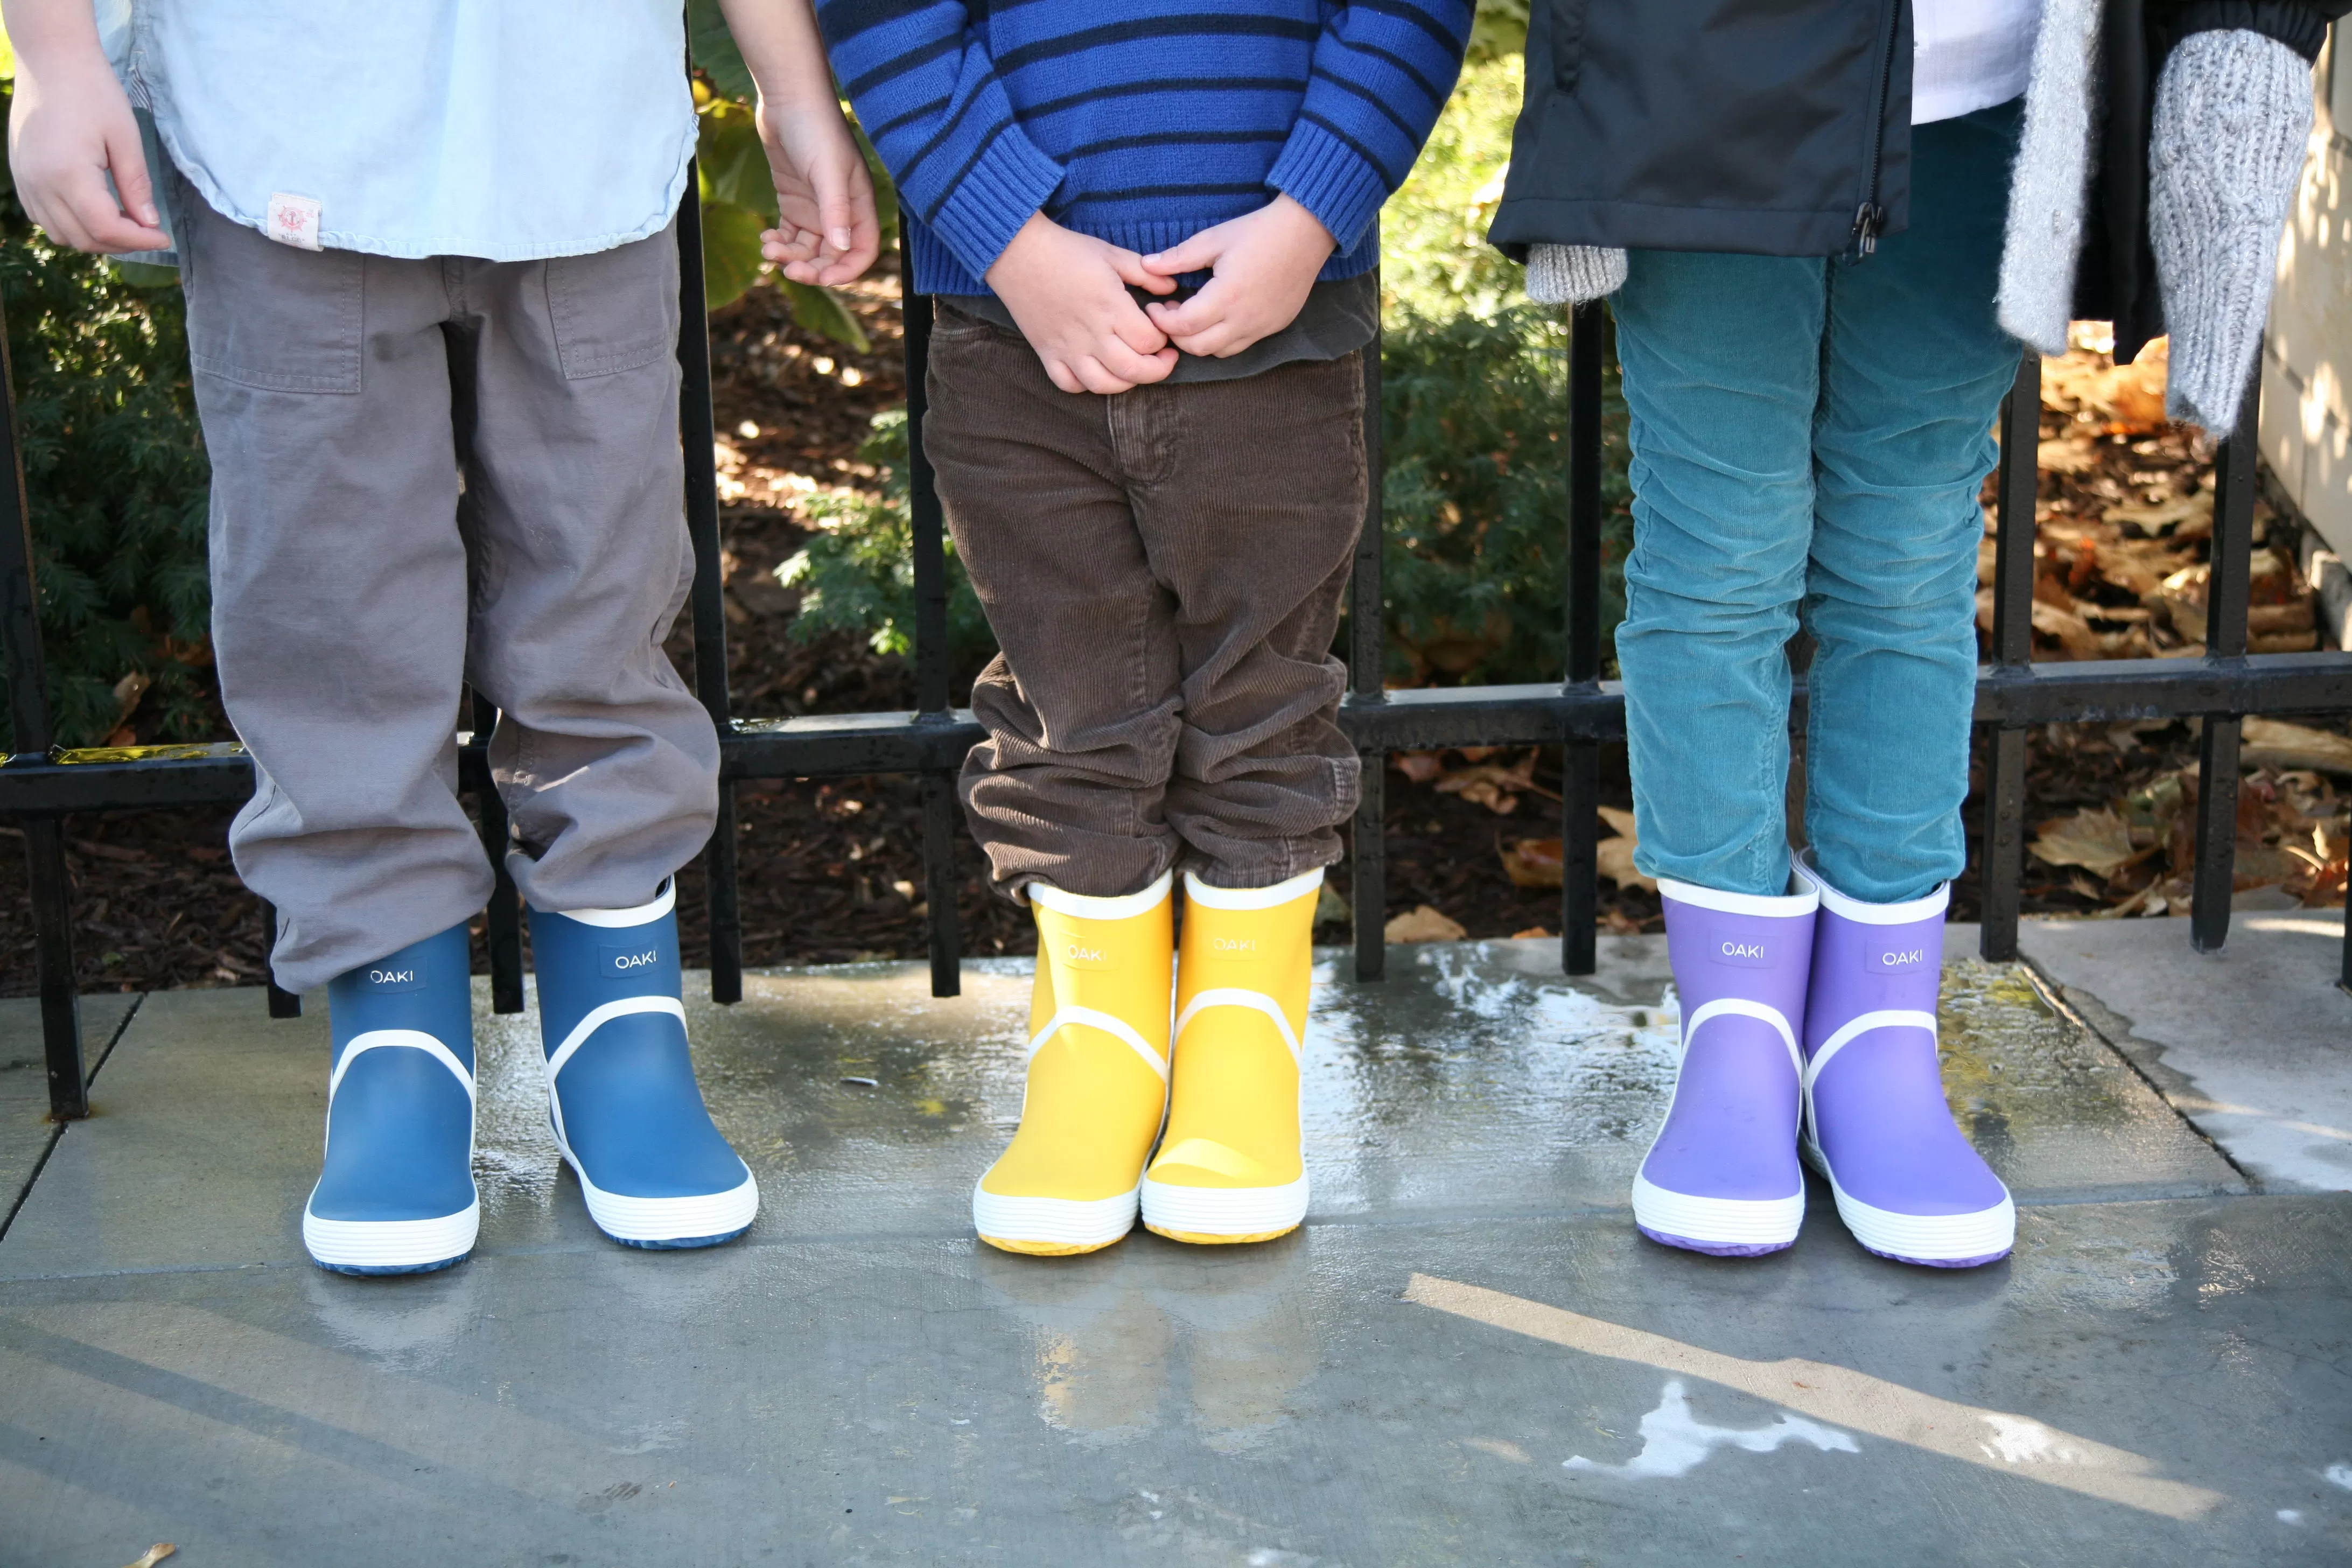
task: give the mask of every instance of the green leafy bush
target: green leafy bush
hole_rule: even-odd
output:
[[[0,198],[0,273],[33,532],[39,617],[58,737],[65,745],[98,745],[135,716],[142,738],[195,739],[212,731],[205,531],[209,472],[190,392],[181,294],[176,287],[132,288],[104,261],[50,246],[25,219],[12,192]]]
[[[864,633],[877,653],[912,656],[916,609],[908,475],[908,451],[906,411],[898,407],[875,416],[873,432],[857,455],[881,473],[878,493],[843,489],[810,497],[801,510],[819,529],[803,548],[777,569],[778,580],[803,595],[791,631],[798,641],[813,641],[825,632],[845,629]],[[949,539],[945,543],[949,585],[950,663],[960,683],[967,682],[996,650],[983,612]]]
[[[1391,322],[1383,340],[1384,571],[1390,681],[1393,684],[1515,682],[1560,679],[1563,655],[1568,334],[1557,310],[1523,304],[1488,318],[1467,313],[1436,322],[1409,316]],[[1604,369],[1603,558],[1603,639],[1622,616],[1622,560],[1630,535],[1622,407],[1612,363]]]
[[[1525,303],[1521,269],[1485,243],[1509,162],[1511,131],[1519,103],[1523,73],[1518,53],[1470,62],[1407,181],[1385,205],[1381,214],[1383,295],[1391,314],[1401,310],[1432,321],[1464,312],[1486,318]]]

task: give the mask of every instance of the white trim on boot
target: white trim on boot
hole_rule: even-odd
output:
[[[1707,1246],[1752,1246],[1783,1247],[1793,1244],[1801,1229],[1806,1197],[1801,1182],[1798,1192],[1783,1199],[1741,1200],[1704,1197],[1673,1192],[1653,1184],[1637,1172],[1632,1189],[1632,1205],[1639,1226]]]
[[[1804,914],[1817,909],[1820,898],[1810,885],[1797,892],[1778,896],[1752,895],[1717,889],[1662,878],[1656,880],[1661,895],[1695,907],[1750,917],[1784,918]]]
[[[1096,1201],[992,1194],[976,1182],[972,1197],[973,1229],[985,1240],[1094,1250],[1118,1241],[1133,1228],[1139,1207],[1139,1188]]]
[[[1221,1188],[1160,1183],[1146,1175],[1139,1185],[1143,1223],[1154,1232],[1230,1237],[1258,1237],[1294,1229],[1302,1223],[1309,1204],[1309,1177],[1305,1172],[1296,1181],[1274,1187]]]
[[[1949,907],[1950,882],[1943,882],[1917,899],[1895,903],[1868,903],[1838,891],[1811,866],[1812,851],[1810,847],[1795,856],[1792,864],[1795,875],[1818,893],[1822,907],[1844,919],[1857,923],[1881,925],[1906,924],[1942,916]]]

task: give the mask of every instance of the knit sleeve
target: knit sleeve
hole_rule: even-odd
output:
[[[1265,183],[1304,205],[1329,230],[1343,253],[1359,245],[1388,195],[1403,182],[1452,90],[1460,68],[1474,14],[1473,0],[1351,0],[1336,12],[1315,47],[1311,78],[1291,134]]]
[[[950,0],[818,0],[818,16],[838,80],[898,186],[901,200],[974,277],[982,277],[1060,183],[1066,171],[1025,135],[964,5]]]
[[[2179,7],[2176,37],[2206,31],[2243,30],[2264,35],[2288,46],[2308,60],[2316,60],[2330,22],[2352,10],[2352,0],[2191,0]]]

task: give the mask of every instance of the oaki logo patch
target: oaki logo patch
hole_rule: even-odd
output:
[[[424,969],[421,963],[412,961],[399,964],[383,963],[372,965],[366,970],[364,983],[370,991],[383,993],[403,993],[418,991],[424,984]]]
[[[1715,963],[1737,967],[1761,968],[1769,965],[1766,943],[1759,939],[1720,938],[1709,958]]]
[[[1062,961],[1070,967],[1086,970],[1107,970],[1112,966],[1107,949],[1074,940],[1065,941],[1061,953]]]
[[[600,971],[607,978],[623,978],[659,966],[661,955],[658,946],[625,946],[604,945],[600,950]]]
[[[1869,966],[1874,972],[1889,973],[1915,970],[1931,963],[1929,950],[1923,943],[1909,943],[1874,945],[1868,959]]]
[[[1210,939],[1210,950],[1220,957],[1246,960],[1260,957],[1261,951],[1258,940],[1253,937],[1214,936]]]

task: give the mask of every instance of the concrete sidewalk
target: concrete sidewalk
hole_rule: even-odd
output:
[[[255,992],[170,993],[91,1010],[93,1046],[121,1026],[93,1085],[97,1116],[56,1138],[37,1121],[37,1031],[29,1003],[1,1007],[0,1213],[47,1154],[0,1246],[0,1563],[119,1565],[170,1540],[177,1564],[804,1563],[2340,1563],[2352,1545],[2352,1199],[2344,1134],[2352,999],[2301,978],[2318,933],[2242,931],[2223,963],[2191,968],[2182,921],[2034,927],[2027,949],[2053,977],[1973,962],[1974,932],[1954,927],[1946,974],[1946,1076],[1957,1111],[2021,1202],[2020,1249],[2007,1264],[1949,1275],[1883,1262],[1853,1246],[1820,1189],[1799,1247],[1766,1260],[1711,1260],[1639,1241],[1622,1205],[1670,1086],[1675,1026],[1659,939],[1604,939],[1601,974],[1570,984],[1549,942],[1463,943],[1394,950],[1387,984],[1324,985],[1309,1040],[1311,1215],[1302,1232],[1258,1248],[1190,1249],[1145,1234],[1079,1260],[1009,1258],[971,1239],[968,1193],[1018,1116],[1025,965],[970,963],[962,998],[932,1001],[920,965],[865,965],[751,975],[739,1007],[688,1002],[708,1096],[763,1184],[763,1216],[743,1243],[702,1254],[632,1253],[595,1235],[548,1136],[533,1016],[487,1020],[480,1036],[482,1245],[472,1261],[436,1277],[352,1281],[303,1261],[298,1215],[316,1167],[326,1076],[324,1005],[272,1025]]]

